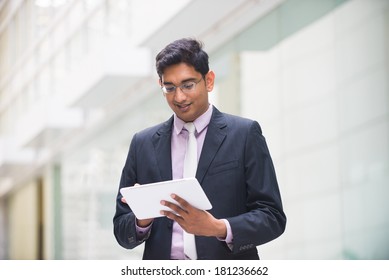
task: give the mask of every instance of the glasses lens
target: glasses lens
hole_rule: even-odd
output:
[[[195,88],[196,83],[194,82],[187,82],[185,83],[180,86],[181,90],[185,93],[191,93]]]
[[[164,86],[163,88],[162,86],[162,91],[167,94],[172,93],[174,93],[176,89],[176,87],[174,86]]]

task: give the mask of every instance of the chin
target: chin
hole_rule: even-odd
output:
[[[194,120],[193,116],[189,115],[190,114],[185,114],[179,113],[179,115],[176,111],[176,115],[182,120],[186,122],[190,122],[194,121]]]

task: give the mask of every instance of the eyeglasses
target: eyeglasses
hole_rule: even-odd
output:
[[[175,93],[177,88],[180,88],[183,93],[188,94],[193,93],[195,90],[196,86],[203,78],[203,77],[199,79],[201,80],[195,81],[189,81],[184,83],[179,86],[171,85],[165,85],[161,87],[163,93],[166,94],[170,94]]]

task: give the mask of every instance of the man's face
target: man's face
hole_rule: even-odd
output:
[[[212,91],[214,83],[214,73],[210,70],[203,79],[201,74],[194,69],[194,67],[184,63],[173,65],[166,68],[161,78],[160,84],[167,87],[176,86],[175,92],[166,94],[165,93],[166,99],[169,105],[179,118],[186,122],[191,122],[195,120],[207,110],[209,105],[208,96],[208,92]],[[179,86],[187,82],[196,82],[194,90],[188,93],[183,93]]]

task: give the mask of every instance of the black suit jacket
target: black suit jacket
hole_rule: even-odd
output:
[[[222,113],[214,108],[203,146],[198,165],[196,176],[213,206],[209,212],[217,218],[224,218],[229,221],[233,235],[233,250],[231,251],[225,243],[214,237],[196,236],[196,243],[198,259],[258,259],[257,246],[273,240],[283,233],[286,225],[286,217],[283,210],[279,189],[273,164],[258,122]],[[173,116],[168,121],[135,134],[132,140],[126,162],[123,169],[119,188],[131,186],[136,183],[143,184],[168,180],[172,180],[171,145],[171,139],[173,123]],[[121,195],[118,191],[114,220],[114,234],[119,244],[125,248],[131,249],[146,241],[143,259],[170,259],[172,236],[172,221],[164,217],[155,219],[148,236],[143,240],[137,240],[135,226],[135,217],[128,205],[121,202]]]

